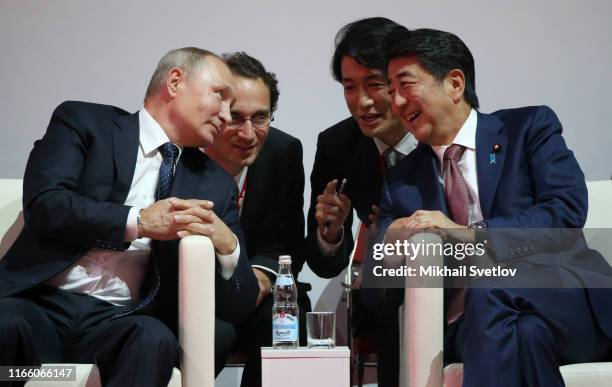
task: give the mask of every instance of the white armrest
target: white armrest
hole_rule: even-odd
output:
[[[16,179],[0,179],[0,260],[2,258],[19,235],[24,223],[21,211],[22,207],[21,197],[22,185],[22,180]]]
[[[417,288],[407,282],[406,286],[403,312],[400,317],[402,325],[400,365],[400,385],[408,387],[440,387],[442,383],[443,345],[443,332],[444,326],[443,307],[443,290],[441,282],[439,287]],[[420,233],[411,238],[411,243],[416,243],[422,241],[426,243],[442,243],[442,239],[437,235],[429,233]],[[443,262],[443,256],[427,256],[425,257],[416,257],[414,268],[426,263],[425,259],[432,264],[437,264]]]
[[[189,236],[182,239],[179,246],[179,341],[182,351],[182,387],[214,387],[214,341],[215,307],[215,254],[212,242],[208,237],[200,236]]]
[[[605,181],[597,181],[587,182],[589,206],[588,215],[584,228],[584,234],[590,248],[597,249],[608,261],[612,266],[612,243],[610,242],[612,235],[612,202],[610,199],[612,196],[612,179]]]

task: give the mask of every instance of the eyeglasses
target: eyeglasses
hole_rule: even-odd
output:
[[[227,123],[226,127],[232,129],[236,129],[240,128],[248,121],[250,121],[253,127],[258,129],[262,129],[269,125],[275,118],[272,116],[262,115],[258,115],[251,117],[245,118],[240,115],[236,114],[232,114],[232,120],[228,123]]]

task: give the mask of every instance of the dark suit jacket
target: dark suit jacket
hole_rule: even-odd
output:
[[[277,272],[279,255],[292,255],[292,272],[296,278],[304,263],[303,243],[304,237],[304,216],[303,212],[304,176],[302,145],[299,140],[275,128],[270,128],[268,136],[255,162],[248,168],[246,192],[241,217],[241,225],[244,232],[251,265],[260,265]]]
[[[588,285],[601,286],[612,285],[610,268],[600,255],[586,247],[580,233],[551,230],[580,228],[584,225],[587,213],[587,192],[584,176],[573,154],[567,147],[561,135],[562,127],[554,112],[547,106],[503,110],[490,114],[478,114],[476,137],[476,153],[479,196],[483,217],[488,223],[490,240],[496,262],[505,262],[521,258],[534,263],[554,262],[574,273]],[[447,211],[443,188],[439,182],[436,169],[437,158],[431,148],[422,144],[413,152],[400,161],[388,176],[381,202],[381,229],[388,227],[393,220],[410,215],[418,209]],[[612,289],[590,288],[586,290],[601,327],[612,337],[612,310],[608,307],[612,294]],[[502,148],[495,156],[495,162],[491,163],[490,156],[496,143]],[[519,238],[509,237],[500,229],[514,229]],[[521,230],[545,229],[550,231],[534,232],[521,232]]]
[[[79,102],[65,102],[55,109],[45,136],[36,142],[28,161],[24,177],[23,208],[25,223],[23,230],[0,264],[0,297],[9,296],[46,281],[71,265],[90,249],[95,247],[124,251],[129,245],[124,242],[126,222],[130,207],[124,204],[132,182],[139,144],[139,127],[138,114],[130,114],[116,107]],[[185,148],[177,164],[171,195],[182,198],[199,198],[212,200],[215,204],[214,212],[241,238],[236,201],[236,189],[232,179],[215,163],[197,149]],[[116,317],[144,309],[155,299],[162,319],[172,328],[176,329],[177,312],[178,240],[152,243],[151,261],[145,297],[141,303],[123,309]],[[216,282],[217,310],[219,317],[235,322],[245,318],[254,307],[259,288],[245,257],[245,249],[241,249],[241,256],[233,276],[228,280],[223,279],[217,270]]]
[[[345,189],[345,194],[351,199],[351,203],[361,221],[369,225],[368,216],[371,212],[371,205],[378,205],[383,181],[383,176],[380,156],[374,140],[363,135],[356,121],[352,117],[344,120],[325,130],[319,134],[315,159],[311,176],[311,200],[308,216],[308,225],[306,247],[309,267],[318,275],[325,278],[336,277],[348,264],[349,256],[354,244],[352,233],[353,216],[352,209],[344,224],[344,241],[334,256],[329,257],[322,254],[319,248],[317,238],[317,223],[315,218],[317,198],[324,190],[328,182],[334,179],[340,181],[344,178],[348,178],[348,183]]]
[[[255,161],[248,169],[246,190],[241,217],[241,224],[244,231],[251,265],[263,266],[278,272],[278,255],[292,255],[292,272],[296,280],[303,266],[305,258],[303,249],[304,237],[304,215],[303,211],[304,177],[302,144],[299,140],[275,128],[270,128],[267,139]],[[271,333],[273,296],[271,292],[243,324],[236,325],[239,341],[239,347],[246,348],[249,355],[248,363],[253,362],[247,367],[259,366],[254,358],[260,356],[260,345],[271,345]],[[310,301],[306,292],[310,289],[310,284],[298,283],[298,303],[300,310],[300,327],[301,337],[305,337],[305,314],[311,310]]]

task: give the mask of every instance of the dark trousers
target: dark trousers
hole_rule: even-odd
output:
[[[464,315],[447,329],[445,340],[445,363],[464,362],[464,376],[463,387],[495,386],[500,387],[560,387],[564,385],[559,369],[560,365],[575,363],[609,360],[612,348],[611,340],[603,333],[594,319],[586,293],[584,289],[511,289],[471,288],[466,291]],[[363,300],[380,325],[379,347],[378,382],[381,387],[398,386],[399,364],[397,317],[397,309],[403,301],[403,289],[362,289]]]
[[[241,381],[241,387],[262,387],[261,360],[261,347],[272,347],[272,307],[274,302],[272,295],[268,295],[244,323],[234,325],[217,319],[215,335],[215,370],[217,374],[222,370],[231,351],[236,350],[246,352],[247,358]],[[306,313],[311,311],[310,300],[305,292],[299,292],[298,296],[299,316],[299,327],[300,345],[306,345]],[[228,344],[233,341],[232,345]]]
[[[564,385],[559,369],[559,365],[605,360],[611,349],[610,339],[602,332],[594,318],[584,289],[501,289],[473,288],[466,291],[464,316],[449,327],[445,340],[445,355],[448,361],[464,362],[464,387],[490,386],[505,387],[535,386],[542,387],[560,387]]]
[[[154,317],[143,315],[132,315],[111,319],[121,308],[96,298],[57,289],[43,284],[14,296],[0,299],[0,365],[39,365],[43,363],[94,363],[99,367],[102,384],[109,387],[141,386],[145,387],[166,386],[171,378],[172,370],[178,361],[178,343],[173,333],[161,322]],[[24,385],[23,381],[14,385]]]
[[[377,353],[377,379],[379,387],[399,387],[399,321],[398,308],[403,303],[404,295],[404,289],[390,288],[362,288],[359,292],[362,305],[364,309],[368,311],[375,324],[376,339],[378,352]]]
[[[223,370],[227,362],[228,358],[237,342],[237,336],[233,325],[225,321],[215,318],[215,346],[214,350],[215,358],[215,378]]]

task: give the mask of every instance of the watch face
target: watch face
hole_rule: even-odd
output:
[[[471,225],[471,228],[476,229],[482,229],[487,228],[487,224],[486,221],[483,220],[483,221],[476,222]]]

